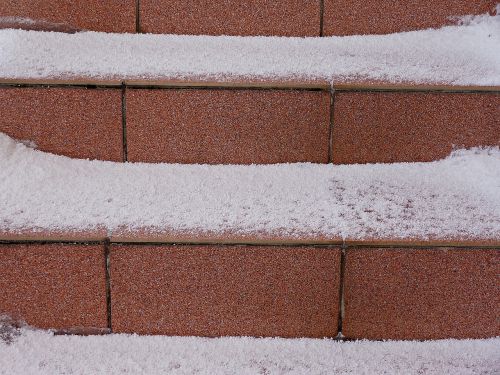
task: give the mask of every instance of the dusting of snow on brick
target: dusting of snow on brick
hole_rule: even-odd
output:
[[[434,29],[383,35],[311,38],[200,36],[127,34],[109,34],[93,32],[70,34],[13,30],[0,30],[0,78],[35,79],[60,77],[119,78],[208,79],[223,81],[234,78],[279,79],[326,79],[338,82],[360,79],[379,80],[394,82],[437,83],[459,85],[500,85],[500,16],[484,16],[464,18],[462,24]]]
[[[298,374],[302,375],[337,374],[375,375],[424,374],[433,375],[498,374],[500,345],[500,338],[476,340],[444,340],[421,342],[402,341],[374,342],[367,341],[341,342],[325,339],[278,339],[236,338],[232,337],[212,339],[203,338],[120,335],[96,336],[55,336],[48,332],[24,329],[8,344],[0,341],[0,375],[51,374],[109,375],[122,374],[198,374],[202,375],[227,374]]]
[[[34,150],[0,132],[0,230],[82,230],[104,227],[113,232],[122,226],[132,229],[148,228],[152,231],[167,231],[197,233],[266,233],[298,237],[319,234],[334,237],[363,239],[372,238],[396,238],[443,239],[459,237],[469,239],[500,239],[500,150],[495,148],[460,151],[441,161],[424,163],[368,164],[363,165],[293,164],[259,165],[199,165],[120,163],[71,159]]]
[[[7,24],[17,24],[32,25],[38,22],[34,20],[29,18],[20,17],[4,16],[0,16],[0,25]]]

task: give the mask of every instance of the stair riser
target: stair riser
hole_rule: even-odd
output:
[[[455,148],[500,145],[500,92],[373,91],[345,90],[332,92],[323,90],[289,89],[206,88],[192,89],[166,88],[160,89],[126,88],[105,88],[89,89],[82,87],[16,87],[2,86],[0,90],[0,130],[16,139],[33,141],[40,150],[71,157],[117,161],[183,163],[232,164],[260,164],[302,162],[346,164],[359,163],[432,161],[446,157]]]
[[[462,248],[365,248],[313,247],[187,245],[173,245],[29,243],[25,244],[0,244],[0,265],[5,271],[0,274],[0,311],[37,327],[76,333],[131,332],[145,334],[232,336],[335,337],[340,326],[345,338],[398,339],[477,338],[498,336],[500,332],[496,319],[500,305],[498,285],[494,282],[500,270],[500,249]]]
[[[466,0],[437,2],[430,0],[423,0],[395,3],[391,0],[375,1],[357,0],[353,1],[335,0],[292,0],[277,2],[258,0],[247,0],[243,2],[239,0],[221,1],[199,0],[187,2],[182,0],[110,0],[103,2],[92,0],[81,0],[68,6],[67,1],[59,0],[49,2],[32,0],[0,3],[0,17],[20,17],[46,21],[38,25],[18,23],[25,28],[65,31],[83,29],[112,32],[135,32],[175,34],[244,35],[302,36],[376,34],[381,34],[437,27],[452,23],[451,17],[472,14],[494,13],[496,0]],[[8,22],[0,20],[0,27],[12,27],[12,21]]]

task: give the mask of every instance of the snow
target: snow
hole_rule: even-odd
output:
[[[460,237],[466,239],[500,239],[500,151],[498,147],[457,151],[444,160],[427,163],[411,163],[344,165],[312,164],[308,163],[265,165],[199,165],[120,163],[71,159],[34,150],[0,132],[0,230],[13,232],[28,228],[35,232],[39,230],[83,230],[104,227],[111,233],[123,226],[132,230],[146,228],[152,232],[171,231],[181,233],[266,233],[299,238],[310,235],[324,235],[331,238],[375,239],[444,239]]]
[[[455,375],[470,374],[498,374],[500,370],[500,338],[477,340],[446,340],[422,342],[371,342],[367,341],[349,342],[340,342],[327,339],[314,339],[240,338],[230,337],[213,339],[189,337],[138,336],[133,335],[81,336],[55,336],[49,332],[22,329],[12,343],[6,344],[0,340],[0,375],[69,374],[104,374],[108,375],[121,374],[242,374],[367,374],[371,375],[380,374],[451,374]]]
[[[309,38],[251,37],[115,34],[87,32],[72,34],[5,29],[0,31],[0,76],[4,79],[80,78],[114,79],[143,78],[218,80],[222,81],[234,79],[325,79],[334,83],[355,81],[360,79],[398,83],[405,82],[459,85],[500,85],[500,16],[463,17],[462,25],[386,35]]]

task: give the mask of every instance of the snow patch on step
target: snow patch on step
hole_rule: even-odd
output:
[[[349,165],[327,165],[306,163],[267,165],[199,165],[120,163],[71,159],[34,150],[0,132],[0,230],[13,231],[32,228],[39,230],[83,230],[103,227],[111,232],[123,227],[133,230],[145,227],[154,232],[168,231],[194,233],[262,233],[283,235],[295,238],[310,234],[355,239],[443,239],[459,237],[465,239],[500,239],[500,152],[499,148],[479,149],[456,152],[444,160],[427,163],[412,163]]]
[[[402,341],[364,341],[342,342],[326,339],[295,339],[232,337],[210,339],[206,338],[123,335],[89,336],[56,336],[49,332],[31,330],[23,328],[10,345],[0,342],[0,373],[12,375],[39,374],[128,374],[291,374],[433,374],[498,374],[500,343],[500,338],[476,340],[442,340],[422,342]]]
[[[278,80],[283,79],[309,79],[332,80],[336,83],[362,79],[398,83],[408,82],[459,85],[500,85],[500,16],[473,17],[462,25],[385,35],[308,38],[200,36],[127,34],[111,34],[92,32],[72,34],[37,32],[17,30],[0,30],[0,77],[7,79],[78,78],[117,79],[180,79],[228,81],[238,79]]]

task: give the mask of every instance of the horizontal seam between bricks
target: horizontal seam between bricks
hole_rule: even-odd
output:
[[[267,246],[268,247],[288,247],[292,248],[299,247],[335,248],[357,249],[386,248],[384,249],[399,248],[404,248],[427,249],[431,250],[438,249],[445,249],[450,248],[467,250],[494,249],[500,250],[500,245],[483,246],[465,245],[456,246],[450,245],[413,245],[409,244],[403,245],[349,245],[341,242],[328,244],[316,243],[301,243],[297,244],[277,243],[234,243],[200,242],[147,242],[111,241],[111,244],[120,245],[131,245],[146,246],[150,245],[169,246],[213,246],[228,247],[232,246],[251,247]]]
[[[199,246],[208,247],[212,246],[227,247],[260,247],[264,246],[267,247],[287,247],[291,248],[304,247],[327,248],[339,248],[343,245],[341,243],[323,244],[306,243],[300,244],[272,243],[236,243],[198,242],[137,242],[119,241],[115,242],[111,241],[111,244],[115,245],[132,246],[181,246],[185,247],[192,246]]]
[[[158,90],[226,90],[230,91],[243,90],[268,91],[276,91],[280,90],[285,91],[300,91],[323,92],[329,90],[327,86],[321,87],[305,87],[290,85],[263,86],[243,85],[245,84],[228,86],[220,85],[166,85],[162,84],[140,85],[129,84],[125,83],[125,88],[137,90],[139,89]],[[98,85],[93,84],[63,83],[0,83],[0,87],[23,88],[46,88],[44,89],[57,88],[106,89],[122,89],[123,83],[104,84]]]
[[[52,240],[49,239],[45,240],[0,240],[0,245],[21,244],[35,244],[39,245],[48,244],[54,244],[75,245],[99,245],[103,243],[103,240],[90,241],[86,241],[56,240]]]
[[[328,243],[308,242],[295,243],[277,242],[260,242],[256,243],[248,242],[198,242],[174,241],[170,242],[166,241],[142,241],[138,242],[132,241],[112,241],[111,239],[110,244],[119,245],[129,245],[146,246],[150,245],[169,246],[214,246],[227,247],[231,246],[252,247],[266,246],[267,247],[291,247],[289,248],[302,247],[333,248],[345,247],[347,249],[371,249],[375,248],[394,249],[400,248],[419,249],[427,249],[432,250],[439,249],[478,250],[500,250],[500,244],[485,245],[453,244],[412,244],[408,243],[404,244],[359,244],[351,245],[341,241]],[[78,245],[93,245],[102,244],[103,240],[90,241],[52,240],[48,239],[46,240],[0,240],[0,245],[19,244],[55,244]]]
[[[111,84],[103,84],[99,85],[97,84],[93,84],[63,83],[0,83],[0,88],[38,88],[42,89],[59,88],[63,88],[94,89],[121,89],[121,83]]]
[[[328,91],[328,87],[303,87],[290,85],[290,86],[282,85],[284,86],[268,86],[238,85],[231,86],[217,85],[212,86],[210,85],[160,85],[134,85],[126,84],[127,88],[135,90],[143,89],[154,90],[223,90],[230,91],[243,90],[266,91],[276,91],[280,90],[287,91],[310,91],[314,92],[323,91]]]
[[[126,88],[133,89],[172,90],[178,89],[193,90],[272,90],[318,91],[328,91],[331,89],[325,85],[320,87],[314,87],[314,84],[309,87],[302,87],[299,85],[285,85],[287,84],[273,86],[267,85],[258,86],[250,84],[248,85],[243,84],[233,85],[199,85],[195,84],[191,85],[159,84],[150,84],[146,85],[138,84],[129,84],[125,83]],[[500,94],[500,87],[496,88],[474,89],[459,88],[455,89],[449,88],[444,89],[436,88],[383,88],[355,87],[345,88],[332,85],[334,91],[347,92],[376,92],[399,93],[417,93],[422,92],[426,93],[463,94]],[[99,89],[121,89],[123,84],[120,82],[110,84],[62,83],[0,83],[0,87],[27,88],[76,88]]]
[[[470,89],[460,88],[454,89],[448,88],[444,89],[436,88],[417,88],[419,87],[411,88],[381,88],[359,87],[347,88],[337,87],[333,85],[335,91],[344,92],[368,92],[397,93],[432,93],[455,94],[488,94],[496,94],[500,93],[500,88],[490,89],[488,88],[483,90],[481,89]]]
[[[467,251],[482,250],[500,250],[500,244],[488,245],[469,245],[465,244],[459,245],[413,245],[409,244],[393,245],[382,245],[372,244],[370,245],[346,245],[346,248],[351,249],[367,250],[380,248],[381,249],[414,249],[434,251],[435,250],[442,250],[451,249]]]

